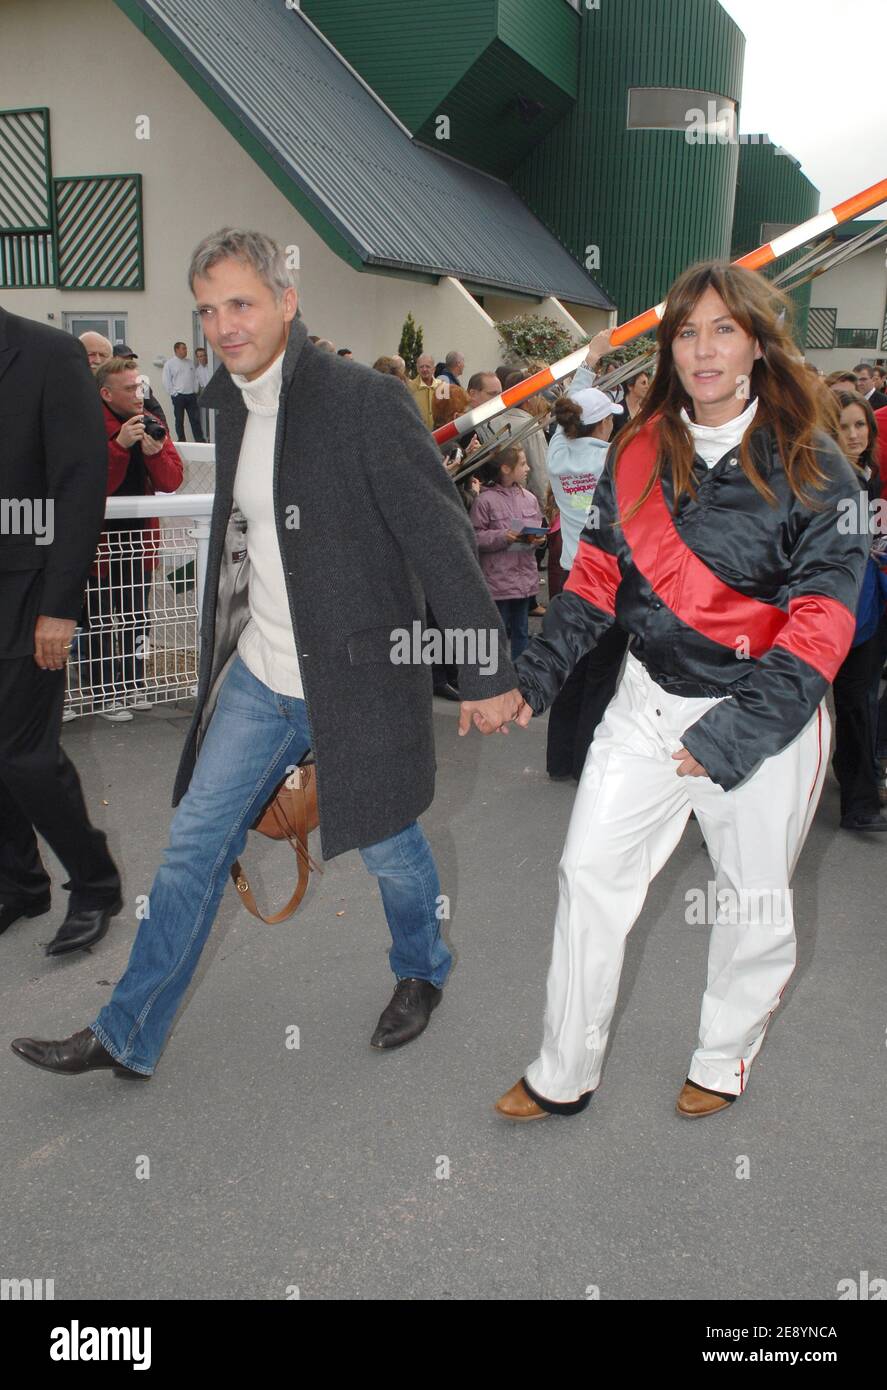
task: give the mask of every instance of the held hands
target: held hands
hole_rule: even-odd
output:
[[[68,653],[76,626],[75,620],[66,620],[45,616],[38,616],[35,628],[34,640],[35,644],[34,657],[36,664],[43,670],[59,670],[64,668],[68,659]]]
[[[685,776],[708,777],[706,769],[690,754],[688,750],[682,747],[672,754],[672,758],[679,761],[677,776]]]
[[[516,722],[521,728],[527,728],[534,712],[524,700],[519,691],[516,689],[486,700],[462,702],[459,723],[459,736],[463,736],[470,731],[472,723],[484,734],[499,732],[507,735],[509,722]]]

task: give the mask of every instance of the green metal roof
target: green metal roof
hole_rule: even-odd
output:
[[[418,144],[298,10],[288,10],[284,0],[142,0],[115,0],[338,255],[354,267],[429,276],[452,275],[484,286],[491,292],[552,295],[583,305],[611,309],[612,303],[578,262],[505,183]],[[236,186],[231,189],[231,220],[243,221],[250,212],[238,206]]]

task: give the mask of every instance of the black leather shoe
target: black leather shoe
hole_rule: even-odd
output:
[[[24,897],[8,898],[0,903],[0,935],[10,926],[22,917],[31,918],[42,915],[50,910],[51,904],[50,894],[46,893],[43,897],[28,899]]]
[[[52,942],[46,946],[46,955],[50,956],[68,953],[96,944],[108,931],[111,918],[122,910],[123,900],[119,898],[116,902],[101,908],[81,910],[73,913],[69,913]]]
[[[442,990],[423,979],[407,978],[398,981],[392,999],[381,1015],[376,1029],[369,1044],[376,1049],[391,1049],[403,1045],[421,1034],[427,1026],[432,1012],[442,999]]]
[[[877,814],[872,815],[846,816],[841,819],[841,828],[858,831],[877,832],[887,832],[887,819]]]
[[[462,702],[462,697],[458,691],[449,683],[442,683],[433,687],[433,696],[453,702]]]
[[[25,1061],[35,1066],[55,1072],[73,1075],[97,1069],[112,1069],[118,1074],[134,1078],[143,1075],[121,1065],[101,1044],[91,1029],[87,1028],[62,1041],[44,1041],[28,1038],[17,1038],[11,1044],[12,1050]]]

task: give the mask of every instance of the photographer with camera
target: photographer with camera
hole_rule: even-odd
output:
[[[87,679],[96,692],[95,712],[114,723],[132,719],[131,709],[122,706],[121,697],[145,690],[144,667],[147,601],[156,557],[156,542],[149,537],[159,529],[158,519],[132,518],[106,521],[100,551],[88,583],[84,627],[87,631]],[[113,357],[98,368],[95,378],[102,404],[108,447],[108,496],[139,496],[176,491],[183,482],[182,462],[163,423],[145,408],[138,368],[122,357]],[[116,613],[122,622],[117,659],[112,658],[111,617]],[[135,708],[151,707],[143,697],[133,703]]]

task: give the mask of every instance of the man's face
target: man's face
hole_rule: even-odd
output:
[[[873,389],[874,382],[871,370],[868,367],[860,369],[857,373],[857,389],[863,396],[867,395],[869,391]]]
[[[196,349],[196,356],[197,364],[203,366],[207,365],[207,354],[205,349]]]
[[[852,392],[857,392],[857,382],[852,379],[840,379],[832,383],[831,388],[835,393]]]
[[[463,357],[459,357],[451,367],[450,369],[455,376],[459,377],[463,374],[465,366],[465,362]]]
[[[433,380],[434,359],[428,355],[422,355],[417,360],[417,369],[419,377],[425,383],[430,385]]]
[[[187,355],[187,346],[182,343],[174,345],[174,354],[181,359],[185,359]]]
[[[750,378],[754,362],[763,356],[760,346],[732,317],[725,303],[713,287],[709,286],[693,308],[685,323],[680,327],[672,343],[674,364],[682,385],[692,402],[697,423],[716,425],[724,423],[741,413],[747,403],[742,391]]]
[[[205,276],[194,279],[194,293],[207,341],[229,370],[252,380],[261,375],[285,348],[290,325],[296,313],[298,300],[295,289],[288,286],[280,300],[276,300],[272,291],[259,277],[250,265],[233,258],[227,258],[216,263]]]
[[[109,360],[112,355],[112,346],[109,340],[102,335],[94,332],[86,332],[79,337],[87,353],[90,367],[94,374],[102,363]]]
[[[498,378],[495,374],[488,374],[484,376],[481,390],[471,389],[468,394],[473,406],[479,405],[493,399],[501,393],[501,385]]]
[[[141,412],[143,408],[142,390],[137,369],[132,368],[109,377],[101,390],[101,397],[115,414],[125,419]]]

